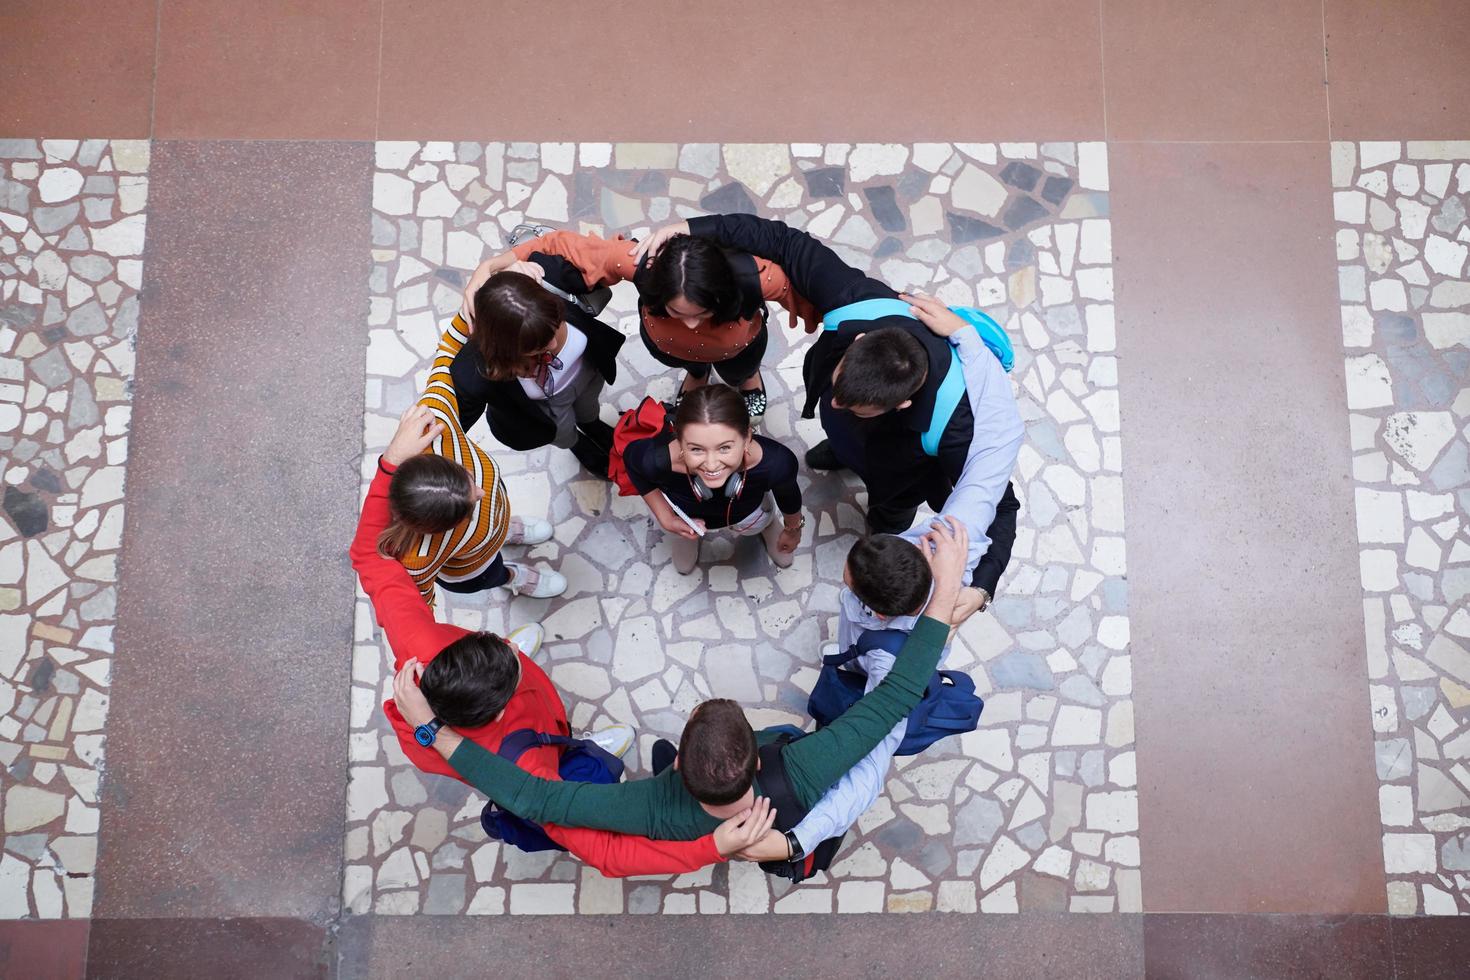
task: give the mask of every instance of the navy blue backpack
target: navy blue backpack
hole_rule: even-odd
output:
[[[559,735],[552,735],[528,729],[521,729],[508,734],[501,742],[497,754],[514,764],[524,752],[535,746],[553,745],[564,746],[558,768],[562,781],[570,781],[610,784],[621,780],[624,769],[623,761],[590,741]],[[482,810],[481,825],[489,837],[528,852],[566,849],[549,837],[539,824],[512,814],[490,800]]]
[[[930,681],[923,697],[909,717],[907,731],[897,750],[898,755],[918,754],[941,738],[976,730],[983,707],[983,700],[975,694],[975,685],[970,676],[960,671],[938,670]],[[866,630],[848,650],[823,658],[823,667],[809,699],[808,710],[820,728],[830,724],[863,696],[868,676],[857,669],[842,669],[844,665],[877,648],[897,656],[909,636],[905,631],[889,630]]]

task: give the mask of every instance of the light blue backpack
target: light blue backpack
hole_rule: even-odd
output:
[[[928,456],[937,456],[943,432],[965,392],[963,370],[956,350],[950,346],[951,364],[936,394],[934,411],[930,425],[920,439],[923,450]],[[898,315],[916,319],[908,302],[895,298],[879,298],[856,302],[833,310],[823,317],[823,329],[835,330],[844,322],[851,320],[868,320]],[[951,307],[952,311],[974,327],[987,348],[995,355],[1006,372],[1010,372],[1014,364],[1013,347],[1004,329],[992,318],[981,310],[971,307]]]

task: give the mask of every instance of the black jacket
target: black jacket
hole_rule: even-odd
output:
[[[487,411],[490,429],[496,439],[511,449],[529,450],[550,444],[555,434],[555,428],[544,407],[528,396],[517,379],[489,380],[483,373],[484,363],[477,346],[471,341],[463,346],[451,365],[451,372],[459,404],[461,427],[466,430]],[[621,332],[587,313],[574,304],[563,301],[564,316],[567,323],[582,331],[587,337],[586,361],[610,385],[616,380],[616,356],[627,338]],[[536,252],[529,258],[546,269],[546,280],[567,293],[584,294],[588,289],[580,273],[564,259]]]

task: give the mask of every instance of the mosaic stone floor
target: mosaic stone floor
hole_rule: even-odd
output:
[[[1015,477],[1024,505],[1014,560],[991,614],[972,618],[955,643],[947,664],[971,672],[988,701],[981,730],[899,764],[882,799],[859,822],[831,873],[794,887],[742,862],[677,877],[611,880],[559,853],[527,854],[486,841],[476,821],[482,800],[454,780],[421,774],[405,761],[381,714],[390,663],[365,599],[357,598],[344,904],[352,911],[409,914],[952,911],[1140,911],[1140,876],[1106,151],[1103,144],[680,144],[380,142],[376,151],[364,476],[422,383],[444,319],[457,307],[463,276],[523,219],[589,232],[639,234],[670,219],[711,211],[757,211],[822,236],[848,260],[899,287],[927,288],[952,304],[980,304],[1008,326],[1018,349],[1014,379],[1029,435]],[[571,588],[555,601],[442,595],[440,615],[467,627],[503,630],[529,620],[543,621],[550,637],[540,657],[563,692],[575,728],[628,721],[641,733],[631,775],[644,775],[652,740],[677,734],[690,707],[708,696],[732,696],[747,705],[753,724],[802,723],[820,644],[834,634],[837,589],[845,554],[861,524],[854,480],[802,473],[810,535],[789,570],[775,571],[754,541],[721,545],[691,577],[677,575],[640,499],[618,499],[563,452],[499,450],[482,423],[474,433],[502,462],[515,510],[552,519],[557,536],[530,553],[565,572]],[[794,402],[805,335],[788,330],[778,313],[765,375],[773,403],[763,429],[800,451],[821,437],[815,422],[798,420]],[[644,391],[668,397],[678,380],[632,340],[604,413],[631,406]],[[632,287],[622,285],[604,317],[636,335]]]
[[[1335,143],[1331,149],[1339,275],[1372,712],[1390,912],[1399,914],[1470,914],[1470,585],[1470,297],[1470,223],[1470,143],[1410,142]]]
[[[5,767],[0,875],[0,918],[86,916],[91,912],[99,817],[96,797],[103,758],[115,615],[116,558],[123,526],[123,492],[148,181],[149,145],[146,141],[0,140],[0,474],[4,482],[0,538],[0,763]]]

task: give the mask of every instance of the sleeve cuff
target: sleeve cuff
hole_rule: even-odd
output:
[[[378,461],[378,469],[383,473],[390,476],[396,472],[397,467],[392,464],[388,464],[381,454]]]

